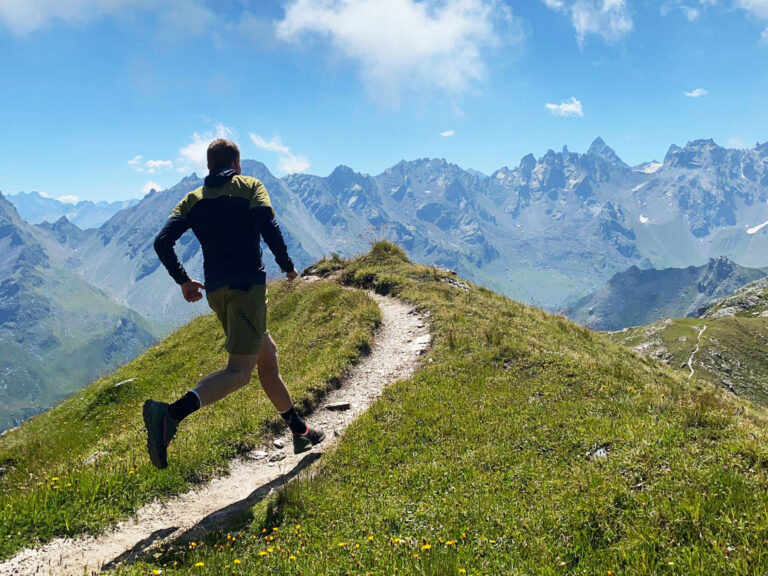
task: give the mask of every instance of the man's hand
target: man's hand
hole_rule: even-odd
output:
[[[287,272],[286,275],[287,280],[292,281],[298,277],[299,275],[298,271],[294,268],[292,272]]]
[[[198,281],[194,280],[189,280],[181,285],[182,292],[184,297],[186,301],[192,303],[201,300],[203,296],[199,289],[205,289],[204,285]]]

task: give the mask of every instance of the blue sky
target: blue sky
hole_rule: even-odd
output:
[[[148,187],[168,188],[189,172],[205,173],[204,152],[208,141],[219,134],[236,139],[245,157],[261,160],[278,176],[298,170],[327,176],[339,163],[375,175],[402,159],[437,157],[488,173],[504,165],[515,166],[524,154],[542,155],[549,148],[584,152],[595,137],[602,136],[628,164],[662,158],[670,144],[710,137],[729,147],[748,147],[768,139],[768,0],[216,0],[67,0],[1,0],[0,11],[0,188],[4,193],[37,190],[54,197],[115,200],[142,196]]]

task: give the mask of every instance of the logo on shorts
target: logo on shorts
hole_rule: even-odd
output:
[[[259,334],[259,331],[246,315],[242,309],[237,309],[237,314],[255,334]]]

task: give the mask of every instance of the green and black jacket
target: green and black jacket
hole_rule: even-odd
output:
[[[190,227],[200,243],[203,253],[206,292],[225,286],[235,289],[247,289],[253,285],[264,285],[266,281],[260,241],[262,236],[274,255],[277,263],[285,273],[294,269],[266,189],[260,181],[252,177],[237,175],[233,169],[211,173],[205,180],[205,185],[191,192],[175,207],[165,225],[155,239],[154,246],[159,258],[177,284],[185,283],[189,278],[174,250],[175,243]]]

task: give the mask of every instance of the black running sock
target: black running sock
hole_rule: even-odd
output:
[[[294,434],[304,434],[307,432],[308,428],[305,422],[297,412],[295,407],[291,407],[288,411],[281,413],[281,416]]]
[[[177,401],[169,405],[168,410],[171,417],[178,423],[201,407],[199,397],[195,392],[190,391]]]

